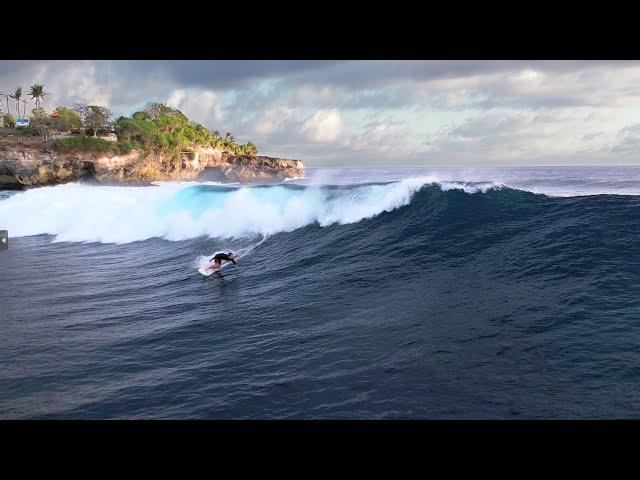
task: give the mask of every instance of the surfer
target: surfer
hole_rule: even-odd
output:
[[[229,261],[233,263],[233,264],[237,266],[235,259],[235,255],[231,250],[227,253],[221,252],[216,253],[209,261],[215,262],[207,268],[207,272],[212,269],[215,270],[219,270],[222,265],[222,260]]]

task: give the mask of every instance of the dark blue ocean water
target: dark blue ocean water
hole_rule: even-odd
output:
[[[72,186],[45,188],[0,197],[0,228],[9,228],[10,248],[0,254],[0,418],[269,418],[637,418],[640,404],[640,168],[558,168],[312,171],[311,179],[272,186],[245,188],[207,184],[172,184],[141,188]],[[239,265],[204,279],[197,271],[205,256],[227,247],[240,253]]]

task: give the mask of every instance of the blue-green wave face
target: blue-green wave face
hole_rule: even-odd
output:
[[[175,193],[166,204],[159,206],[160,211],[166,213],[184,211],[188,212],[194,218],[198,218],[208,210],[224,209],[225,200],[229,193],[234,190],[223,188],[204,185],[197,185],[184,188]]]

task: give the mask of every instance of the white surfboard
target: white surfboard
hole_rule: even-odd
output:
[[[228,262],[224,263],[220,268],[207,270],[208,268],[209,267],[213,265],[213,263],[209,263],[199,268],[198,270],[203,276],[207,277],[217,271],[220,271]],[[226,253],[222,251],[216,251],[212,256],[212,257],[218,254],[219,253]]]
[[[209,265],[204,266],[198,269],[199,272],[203,275],[208,277],[209,276],[215,272],[219,272],[229,264],[225,264],[220,267],[221,268],[207,270],[207,269]]]
[[[208,267],[212,265],[213,264],[209,264],[199,268],[198,270],[203,276],[207,277],[214,273],[214,272],[218,272],[225,268],[227,266],[232,264],[232,262],[225,262],[220,268],[207,270]]]
[[[214,273],[216,270],[212,269],[207,271],[206,268],[207,268],[206,266],[198,269],[198,272],[202,274],[203,276],[207,277]]]

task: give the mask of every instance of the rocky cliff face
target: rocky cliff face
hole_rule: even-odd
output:
[[[303,163],[299,160],[286,159],[261,156],[235,155],[224,152],[215,151],[215,152],[205,152],[200,156],[206,158],[206,169],[199,177],[203,179],[220,179],[224,181],[243,182],[257,182],[280,181],[284,179],[304,176],[304,170]]]
[[[74,152],[59,152],[53,145],[29,139],[0,141],[0,188],[19,188],[48,185],[77,181],[89,181],[107,184],[142,184],[154,181],[209,179],[236,182],[254,182],[277,181],[288,178],[305,176],[302,161],[273,158],[261,156],[237,156],[212,148],[186,152],[178,159],[153,154],[147,155],[135,149],[126,155],[106,154],[82,151]]]

